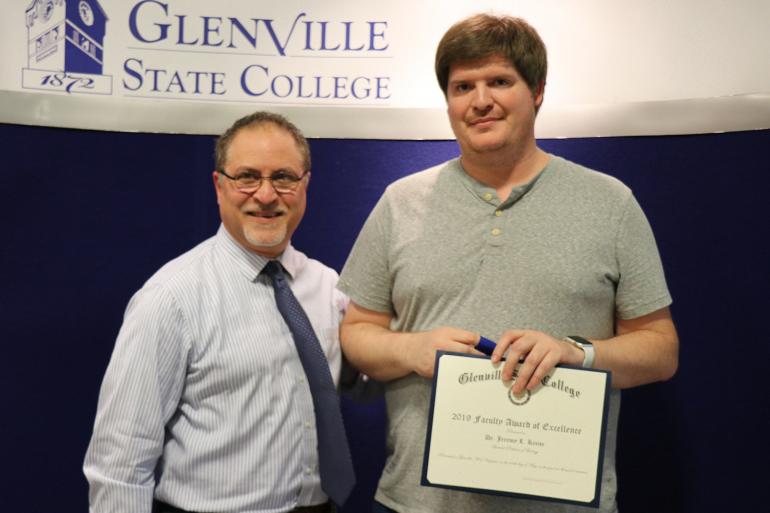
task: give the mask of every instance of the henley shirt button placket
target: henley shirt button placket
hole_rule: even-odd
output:
[[[506,226],[504,220],[504,209],[498,204],[496,204],[493,216],[489,218],[489,225],[490,223],[488,234],[488,244],[495,247],[500,247],[504,244],[503,230]]]
[[[503,214],[496,197],[492,192],[486,192],[479,194],[480,198],[495,208],[494,215],[489,221],[487,233],[491,235],[491,238],[487,238],[487,244],[494,246],[500,246],[502,243],[499,237],[502,233],[502,231],[500,227],[502,220],[501,218]]]

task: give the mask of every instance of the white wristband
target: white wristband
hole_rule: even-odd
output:
[[[595,356],[594,348],[592,343],[586,339],[582,337],[570,335],[563,340],[584,351],[584,358],[582,364],[582,368],[592,368]]]

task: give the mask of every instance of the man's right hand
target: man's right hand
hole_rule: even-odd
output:
[[[432,378],[434,374],[436,352],[440,350],[462,353],[484,355],[473,348],[479,341],[479,334],[451,327],[442,327],[425,332],[413,333],[411,337],[404,340],[404,348],[408,353],[405,357],[411,365],[414,372],[425,378]]]
[[[385,382],[405,376],[413,372],[425,378],[431,378],[434,373],[436,351],[441,350],[472,354],[483,354],[473,349],[480,339],[478,334],[455,328],[443,327],[424,332],[405,333],[390,331],[390,324],[393,318],[390,314],[369,310],[350,302],[344,319],[341,326],[340,337],[342,348],[348,361],[357,369],[378,381]]]

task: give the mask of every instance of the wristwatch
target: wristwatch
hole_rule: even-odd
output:
[[[584,358],[582,364],[582,368],[592,368],[595,355],[593,344],[585,338],[578,336],[571,335],[564,338],[564,340],[569,343],[580,349],[584,352]]]

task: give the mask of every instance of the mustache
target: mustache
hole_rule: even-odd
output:
[[[242,209],[242,212],[247,215],[254,216],[276,217],[279,216],[284,215],[288,212],[286,209],[280,206],[274,205],[266,205],[264,206],[251,207]]]

